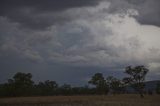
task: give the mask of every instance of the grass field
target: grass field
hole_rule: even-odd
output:
[[[160,95],[153,95],[151,96],[147,95],[143,98],[139,98],[141,97],[138,95],[133,95],[130,94],[126,95],[119,95],[101,96],[65,96],[56,96],[38,97],[23,97],[5,98],[0,98],[0,106],[160,106]]]

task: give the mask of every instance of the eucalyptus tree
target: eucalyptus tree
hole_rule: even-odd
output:
[[[145,77],[149,70],[145,67],[143,66],[139,66],[131,67],[133,66],[128,66],[127,68],[126,66],[125,72],[128,76],[129,77],[125,77],[123,80],[125,83],[130,85],[139,93],[142,98],[144,97],[143,92],[144,86],[145,88],[145,82],[144,84],[145,80]]]

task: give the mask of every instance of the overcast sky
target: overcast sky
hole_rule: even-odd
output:
[[[54,80],[61,84],[65,83],[69,83],[76,86],[87,84],[88,79],[96,72],[102,72],[105,76],[112,75],[121,78],[124,76],[124,69],[126,66],[145,65],[150,71],[147,76],[147,80],[160,80],[160,0],[0,0],[0,83],[1,83],[12,77],[17,72],[21,72],[32,73],[34,81]]]

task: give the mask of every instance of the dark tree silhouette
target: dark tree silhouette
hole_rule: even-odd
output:
[[[110,92],[114,93],[112,94],[120,93],[124,92],[124,85],[121,80],[118,79],[112,76],[108,76],[106,79],[106,81],[109,87]]]
[[[56,93],[57,87],[58,89],[58,84],[54,81],[47,80],[44,82],[39,82],[39,83],[36,88],[37,88],[40,94],[43,95],[55,95]]]
[[[156,92],[158,94],[160,94],[160,83],[157,83]]]
[[[15,96],[19,96],[23,95],[25,96],[30,95],[32,88],[34,83],[31,78],[32,78],[32,74],[30,73],[26,73],[28,74],[19,72],[17,73],[13,76],[13,79],[8,79],[8,84],[7,82],[6,86],[11,95]]]
[[[67,84],[63,84],[60,88],[59,86],[59,93],[64,95],[68,95],[72,94],[71,90],[72,92],[72,88],[71,85]]]
[[[149,70],[143,66],[138,66],[134,67],[128,66],[127,68],[126,66],[125,73],[129,75],[130,76],[123,79],[123,80],[126,84],[130,84],[140,95],[142,98],[144,97],[143,92],[143,90],[145,86],[144,81],[145,81],[145,77],[147,73]]]
[[[61,85],[63,86],[58,86],[58,84],[54,81],[47,80],[43,82],[38,82],[40,83],[36,84],[32,81],[32,74],[30,73],[23,73],[19,72],[14,75],[11,79],[9,79],[7,83],[1,84],[0,85],[0,97],[22,96],[40,96],[59,95],[81,95],[100,94],[107,94],[109,90],[113,93],[123,93],[125,89],[124,84],[124,83],[128,85],[132,85],[134,89],[140,93],[141,97],[143,97],[143,92],[145,77],[148,71],[148,69],[143,66],[139,66],[133,67],[130,66],[126,67],[125,73],[129,75],[129,76],[123,79],[124,82],[122,84],[122,81],[112,76],[107,77],[106,79],[104,78],[102,73],[97,73],[93,75],[88,83],[93,85],[94,86],[90,87],[88,85],[81,87],[71,87],[71,85],[67,84]],[[157,87],[157,93],[159,93],[159,84]]]
[[[91,79],[88,83],[96,86],[97,91],[99,94],[103,94],[108,93],[108,86],[105,79],[104,78],[102,73],[97,73],[93,76],[92,77]]]

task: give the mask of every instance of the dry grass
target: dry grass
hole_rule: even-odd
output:
[[[131,95],[127,94],[129,95],[119,95],[101,96],[65,96],[57,96],[39,97],[25,97],[7,98],[1,98],[0,101],[0,106],[160,106],[160,95],[151,95],[153,96],[146,95],[143,99],[138,96],[140,95]]]

